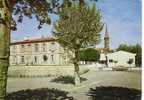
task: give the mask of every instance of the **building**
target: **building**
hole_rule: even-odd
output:
[[[110,48],[109,44],[110,45],[109,39],[110,40],[109,32],[108,31],[107,26],[106,24],[104,37],[103,39],[104,41],[104,47],[102,48],[96,48],[96,50],[97,50],[101,53],[105,53],[105,54],[111,51]]]
[[[113,53],[109,53],[107,54],[108,66],[111,67],[119,66],[128,67],[135,67],[135,56],[137,55],[129,52],[123,51],[117,51]],[[127,63],[131,60],[131,64]]]
[[[130,61],[132,61],[131,67],[134,67],[135,65],[135,58],[136,54],[130,53],[131,52],[119,51],[111,52],[109,44],[110,43],[109,40],[110,40],[109,33],[107,29],[107,25],[106,27],[104,41],[104,48],[97,48],[97,49],[100,53],[100,61],[99,61],[100,63],[105,65],[105,67],[112,67],[119,66],[123,66],[127,67],[131,65],[127,63],[129,62],[128,61],[132,60]]]
[[[24,40],[11,43],[10,48],[10,65],[66,65],[70,64],[70,53],[59,44],[56,40],[57,39],[51,38],[46,38],[42,37],[44,38],[34,39],[26,39]]]
[[[107,27],[106,25],[106,30],[104,40],[104,52],[107,53],[108,53],[110,49],[109,46],[109,38],[110,40],[109,35],[107,28]]]

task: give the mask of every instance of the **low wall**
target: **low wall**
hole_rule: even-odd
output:
[[[70,65],[72,66],[10,66],[8,72],[8,76],[11,77],[43,77],[52,76],[67,75],[72,75],[73,77],[74,73],[74,66]],[[87,68],[83,67],[80,67],[80,74],[84,74],[82,73],[86,72]]]

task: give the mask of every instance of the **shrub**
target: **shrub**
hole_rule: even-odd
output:
[[[91,100],[140,100],[141,98],[141,91],[139,90],[126,88],[120,87],[110,87],[112,86],[106,87],[104,87],[100,86],[102,87],[97,87],[94,89],[91,88],[89,91],[88,96],[90,96]]]
[[[128,71],[128,68],[122,66],[120,67],[116,67],[112,68],[114,72],[115,71]]]
[[[66,84],[74,84],[74,77],[72,76],[60,76],[56,78],[51,80],[51,82],[54,82]],[[81,82],[84,81],[86,81],[88,79],[80,77]]]
[[[7,100],[73,100],[73,97],[66,96],[68,95],[68,92],[59,90],[58,89],[54,89],[40,88],[42,89],[28,90],[30,89],[26,90],[22,90],[20,91],[7,94],[6,99]]]

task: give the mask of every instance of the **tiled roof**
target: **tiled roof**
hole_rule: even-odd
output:
[[[36,39],[28,39],[20,41],[14,42],[13,41],[10,45],[24,44],[33,43],[47,42],[56,41],[56,39],[54,38],[40,38]]]

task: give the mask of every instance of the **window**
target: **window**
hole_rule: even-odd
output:
[[[45,63],[48,59],[49,58],[45,55],[43,55],[43,60]]]
[[[28,48],[32,47],[31,46],[31,44],[28,44]]]
[[[15,44],[12,49],[14,50],[12,50],[14,54],[15,52],[16,54],[16,49],[17,51]]]
[[[54,43],[56,42],[51,42],[52,45],[56,44]]]
[[[39,51],[38,46],[38,44],[35,44],[35,52],[38,52]]]
[[[54,55],[51,55],[51,63],[54,64]]]
[[[110,61],[112,64],[113,60],[114,59],[109,59],[109,63]]]
[[[46,44],[44,42],[42,46],[42,51],[45,52],[46,52]]]
[[[21,56],[21,63],[24,63],[25,61],[24,56]]]
[[[31,50],[31,44],[28,44],[27,47],[27,51],[30,52]]]
[[[24,51],[25,47],[24,45],[21,45],[21,52],[22,52],[26,51],[25,50]]]
[[[56,48],[55,42],[51,42],[50,47],[49,47],[51,51],[54,51]]]
[[[17,60],[16,61],[16,56],[13,56],[12,59],[13,60],[12,63],[15,64]]]
[[[37,63],[37,57],[35,56],[34,58],[34,62]]]
[[[128,64],[132,64],[134,61],[131,57],[127,62]]]

